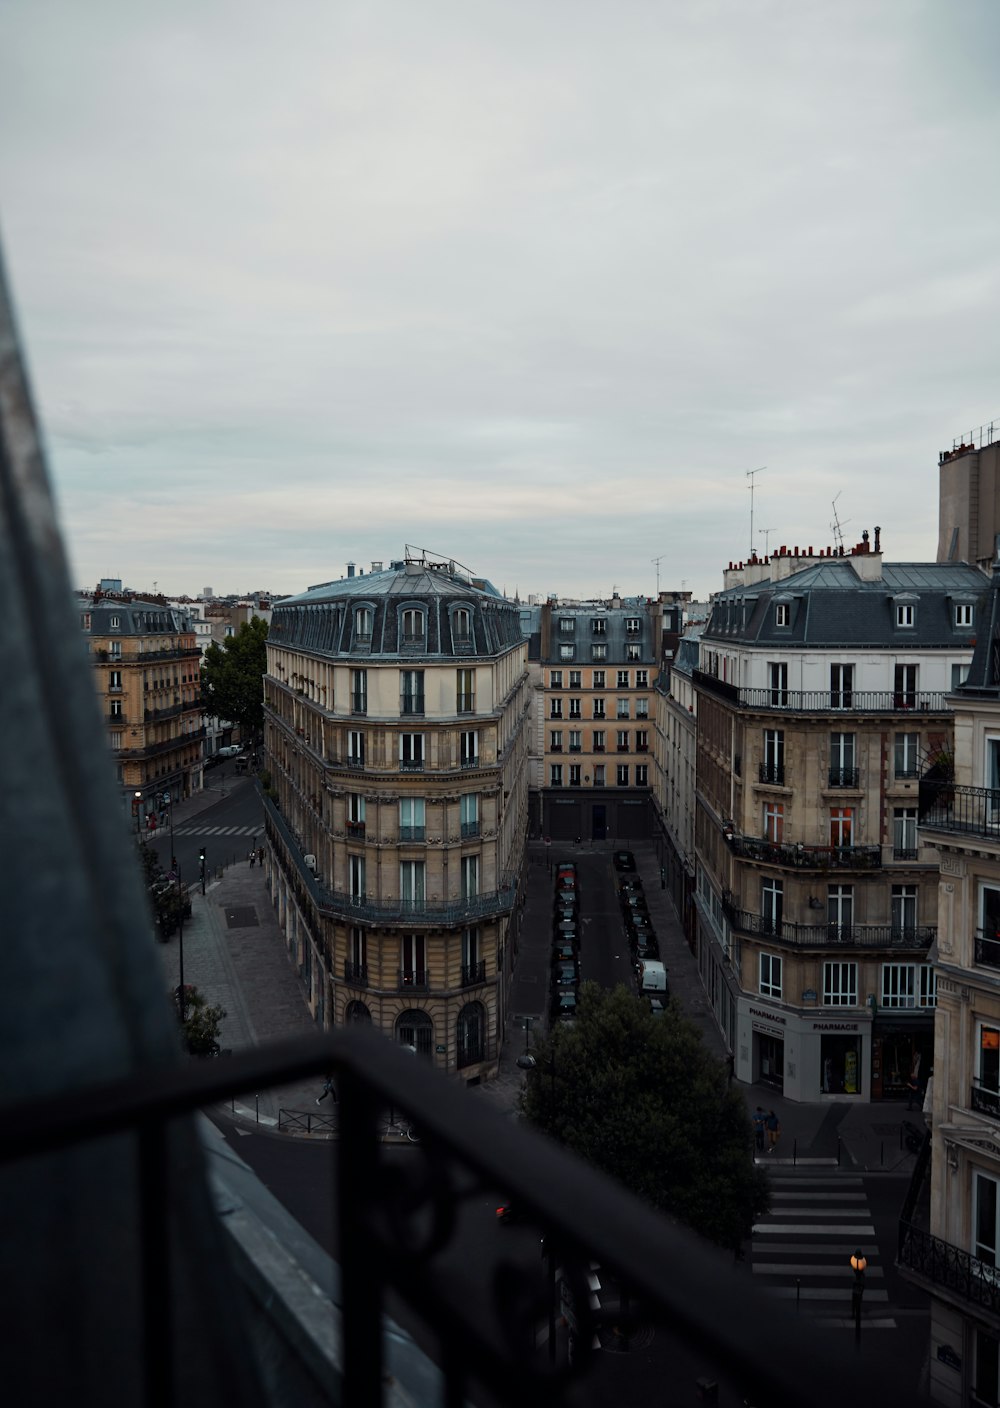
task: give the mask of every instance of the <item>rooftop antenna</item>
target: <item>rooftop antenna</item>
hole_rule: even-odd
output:
[[[766,466],[745,472],[747,477],[750,481],[749,487],[750,493],[750,545],[749,556],[753,557],[754,515],[754,502],[755,476],[763,471],[767,467]]]
[[[761,535],[765,537],[765,546],[764,553],[765,559],[768,555],[768,542],[770,533],[777,530],[773,528],[766,528],[764,529],[758,530],[758,535]]]
[[[837,507],[837,501],[841,495],[842,491],[839,491],[832,502],[833,514],[833,521],[830,526],[837,549],[837,555],[841,555],[843,550],[844,541],[844,537],[842,529],[842,523],[838,516]],[[849,522],[852,520],[846,520],[843,522]]]
[[[656,565],[656,583],[657,597],[659,597],[660,585],[660,563],[668,554],[665,553],[650,560]]]

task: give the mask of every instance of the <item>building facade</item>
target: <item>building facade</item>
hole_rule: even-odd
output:
[[[678,642],[672,661],[662,667],[657,681],[654,741],[654,782],[652,799],[663,883],[670,893],[688,941],[693,948],[696,942],[694,895],[696,874],[694,818],[697,745],[697,692],[694,685],[701,631],[700,625]]]
[[[448,1070],[472,1081],[496,1068],[518,931],[527,827],[527,752],[529,713],[526,652],[516,607],[453,563],[421,557],[321,586],[276,604],[271,625],[265,686],[265,737],[273,894],[294,960],[302,973],[316,1020],[323,1026],[367,1020]]]
[[[847,557],[836,557],[779,581],[760,580],[720,593],[699,645],[695,836],[699,963],[710,1002],[741,1079],[768,1083],[792,1100],[881,1099],[904,1094],[911,1071],[931,1062],[936,981],[930,955],[937,922],[937,856],[917,835],[921,787],[950,767],[953,714],[945,696],[962,678],[973,654],[973,610],[987,583],[980,571],[961,564],[884,565],[865,540]]]
[[[88,642],[95,684],[102,704],[119,787],[141,830],[152,822],[153,816],[202,787],[204,730],[201,707],[200,654],[190,617],[160,597],[141,598],[122,591],[77,598],[80,623]]]

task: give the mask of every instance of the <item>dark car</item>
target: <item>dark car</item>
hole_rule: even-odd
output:
[[[569,987],[576,988],[579,983],[579,970],[575,961],[569,962],[560,962],[554,966],[552,980],[553,987]]]
[[[636,941],[631,945],[635,963],[648,959],[658,959],[660,955],[658,941],[653,934],[644,935],[638,937]]]
[[[554,911],[553,922],[553,927],[556,928],[565,925],[576,927],[578,920],[577,912],[573,909],[568,909],[559,907]]]
[[[554,998],[551,1009],[553,1018],[562,1021],[575,1021],[577,1012],[577,995],[575,991],[565,990],[560,990],[558,996]]]
[[[557,876],[556,881],[556,892],[575,892],[577,888],[577,877],[573,874],[568,874],[564,873]]]
[[[628,893],[621,897],[622,908],[626,913],[631,912],[638,914],[645,914],[649,911],[644,894]]]
[[[557,940],[553,947],[552,960],[553,966],[563,962],[576,962],[577,948],[574,942],[565,938]]]
[[[577,871],[576,864],[571,862],[564,862],[558,864],[556,868],[557,875],[562,874],[568,874],[575,875]]]
[[[627,872],[634,872],[636,869],[636,864],[634,856],[631,851],[624,850],[615,852],[613,857],[615,868],[620,871]]]
[[[623,916],[626,927],[630,934],[649,933],[653,932],[653,927],[648,914],[628,909]]]
[[[623,896],[628,893],[641,894],[643,890],[642,880],[636,875],[632,876],[627,876],[618,883],[619,895]]]
[[[556,910],[562,909],[575,912],[578,907],[578,893],[574,890],[561,890],[556,893],[554,904]]]

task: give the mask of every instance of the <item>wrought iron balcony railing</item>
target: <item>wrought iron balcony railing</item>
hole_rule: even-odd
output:
[[[429,975],[427,970],[399,970],[398,975],[398,981],[397,985],[400,992],[409,990],[425,992],[429,991],[430,985]]]
[[[345,960],[344,967],[344,982],[357,987],[368,987],[369,983],[368,964],[358,964]]]
[[[943,1288],[970,1304],[1000,1316],[1000,1268],[910,1223],[901,1228],[899,1263],[934,1287]]]
[[[461,839],[472,839],[480,836],[480,822],[477,820],[461,822],[460,829]]]
[[[843,788],[856,789],[859,785],[859,770],[855,768],[830,768],[828,775],[828,787],[833,788]]]
[[[951,782],[922,782],[921,787],[921,815],[919,824],[922,829],[976,835],[1000,842],[1000,790],[958,785]]]
[[[857,713],[950,713],[944,691],[918,692],[843,690],[800,691],[778,688],[740,688],[703,671],[695,670],[692,675],[696,684],[736,707],[754,711],[768,711],[826,713],[831,711]]]
[[[481,985],[486,981],[485,971],[486,967],[484,959],[470,965],[462,966],[461,985],[465,987]]]
[[[758,838],[734,834],[728,837],[733,853],[745,859],[792,868],[814,870],[854,870],[877,869],[881,867],[881,847],[877,845],[847,846],[818,846],[772,842]]]
[[[909,926],[866,924],[846,924],[834,922],[807,924],[774,919],[741,909],[726,903],[723,907],[730,926],[742,933],[765,937],[775,942],[794,946],[817,947],[830,946],[889,949],[927,949],[935,940],[937,932],[936,926]]]
[[[1000,1118],[1000,1090],[979,1080],[974,1080],[970,1089],[970,1108],[993,1119]]]
[[[777,785],[785,785],[785,769],[783,764],[774,764],[760,763],[759,768],[759,782],[764,784]]]
[[[399,828],[399,839],[401,843],[421,843],[425,841],[426,837],[426,825],[409,825],[401,824]]]
[[[404,693],[400,697],[400,713],[405,716],[423,716],[425,711],[425,698],[423,694]]]
[[[977,930],[974,936],[974,944],[975,962],[981,966],[1000,969],[1000,937],[994,932],[987,934],[981,930]]]
[[[363,821],[352,821],[348,820],[346,824],[346,833],[349,838],[358,839],[364,839],[366,834],[366,823]]]

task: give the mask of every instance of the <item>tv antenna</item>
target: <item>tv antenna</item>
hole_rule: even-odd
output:
[[[765,546],[764,553],[765,559],[768,555],[768,541],[770,533],[777,530],[773,528],[764,528],[766,529],[757,530],[759,535],[765,536]]]
[[[837,555],[842,555],[844,542],[844,537],[842,529],[843,525],[838,516],[837,507],[837,501],[841,495],[842,491],[839,491],[832,502],[833,514],[833,521],[830,525],[837,551]],[[852,520],[843,520],[844,524]]]
[[[766,466],[749,471],[746,471],[746,476],[750,481],[749,487],[750,493],[750,543],[749,556],[753,557],[754,517],[754,502],[755,476],[765,470]]]
[[[660,563],[668,554],[665,553],[650,560],[656,565],[656,583],[657,597],[659,597],[660,583]]]

